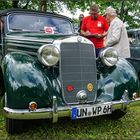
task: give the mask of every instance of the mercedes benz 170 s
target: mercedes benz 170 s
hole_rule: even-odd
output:
[[[127,60],[118,57],[117,52],[111,47],[105,49],[101,51],[100,56],[96,59],[94,45],[87,39],[75,33],[73,24],[71,20],[64,16],[56,14],[31,11],[17,10],[9,10],[1,12],[0,18],[1,17],[0,60],[0,85],[1,97],[7,132],[12,134],[21,131],[25,120],[42,119],[52,119],[52,122],[56,122],[61,117],[71,117],[72,120],[103,115],[108,115],[114,119],[118,119],[127,113],[129,107],[138,104],[140,100],[139,95],[139,80],[134,68]]]

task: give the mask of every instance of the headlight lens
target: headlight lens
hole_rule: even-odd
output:
[[[60,53],[58,48],[51,44],[46,44],[48,45],[44,45],[38,49],[38,57],[39,61],[45,65],[46,66],[52,66],[56,64],[58,63],[56,62],[58,62],[60,57]]]
[[[113,48],[109,47],[111,48],[106,48],[105,50],[101,51],[100,56],[102,62],[106,65],[110,67],[115,65],[117,63],[118,59],[118,55],[117,51]]]

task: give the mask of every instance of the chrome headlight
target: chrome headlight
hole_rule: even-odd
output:
[[[117,63],[118,59],[118,55],[117,51],[113,48],[109,47],[109,48],[104,49],[106,50],[101,51],[100,56],[102,62],[106,65],[110,67],[115,65]]]
[[[60,54],[59,49],[52,44],[49,44],[41,46],[38,50],[38,57],[39,61],[45,65],[46,66],[52,66],[56,64],[57,64],[58,60],[59,62]]]

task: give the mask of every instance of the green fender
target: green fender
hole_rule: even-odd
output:
[[[58,84],[57,79],[54,79],[52,75],[50,75],[49,69],[48,69],[44,66],[41,65],[38,61],[38,60],[31,56],[30,55],[18,53],[14,52],[14,53],[7,54],[3,60],[2,64],[2,68],[4,76],[5,90],[6,91],[5,96],[5,106],[9,107],[10,108],[23,109],[27,109],[29,104],[31,101],[35,101],[37,104],[38,108],[47,107],[53,106],[52,105],[52,96],[55,95],[57,96],[59,104],[63,101],[60,100],[62,99],[59,94],[60,92],[60,87]]]
[[[126,60],[122,58],[121,58],[115,66],[109,68],[105,67],[100,69],[97,78],[98,76],[98,100],[104,102],[108,101],[119,100],[121,99],[123,94],[125,90],[128,90],[129,94],[129,98],[131,99],[134,92],[139,92],[139,82],[137,74],[135,70],[131,64]]]

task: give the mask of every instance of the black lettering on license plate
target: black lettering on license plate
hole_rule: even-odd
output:
[[[85,109],[78,109],[77,112],[77,117],[80,117],[87,116],[87,112],[88,114],[87,109],[88,108],[83,108]]]
[[[111,105],[101,105],[103,106],[97,106],[89,107],[81,108],[77,108],[73,113],[72,111],[73,116],[74,116],[76,117],[72,119],[79,118],[89,117],[96,116],[106,114],[110,114],[112,110],[111,107]]]

